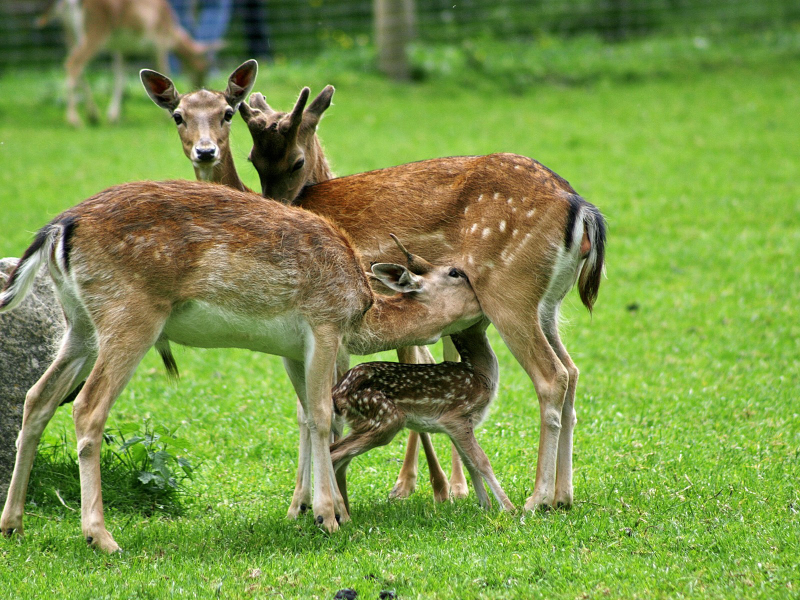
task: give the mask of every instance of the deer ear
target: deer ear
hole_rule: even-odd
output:
[[[331,85],[327,85],[311,103],[305,111],[305,113],[314,117],[319,120],[324,112],[330,107],[335,88]]]
[[[418,291],[422,288],[423,279],[412,273],[406,268],[400,265],[391,263],[375,263],[371,268],[373,276],[379,280],[390,289],[403,293]]]
[[[156,105],[171,112],[176,109],[180,101],[180,96],[170,78],[155,71],[147,69],[140,70],[140,79],[147,93]]]
[[[241,65],[230,75],[225,93],[226,100],[231,107],[236,108],[247,96],[250,92],[255,82],[258,71],[258,65],[256,60],[250,59]]]
[[[258,109],[267,114],[271,114],[275,112],[267,103],[264,95],[258,92],[254,92],[251,96],[249,101],[252,108]]]

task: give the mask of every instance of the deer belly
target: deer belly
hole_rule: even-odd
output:
[[[298,314],[284,314],[262,318],[255,315],[244,315],[202,302],[190,302],[173,311],[166,323],[163,332],[169,340],[182,345],[205,348],[242,348],[303,361],[311,330],[307,322]]]

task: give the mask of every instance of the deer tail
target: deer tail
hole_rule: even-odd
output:
[[[0,312],[10,311],[20,304],[31,290],[34,280],[42,265],[52,253],[53,248],[62,231],[60,227],[50,224],[41,229],[10,274],[4,288],[0,293]]]
[[[579,294],[583,303],[591,313],[599,292],[599,288],[604,271],[606,234],[606,223],[604,217],[596,207],[587,202],[583,202],[581,212],[584,233],[581,245],[581,254],[584,260],[578,279]]]

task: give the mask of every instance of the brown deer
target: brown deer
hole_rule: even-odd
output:
[[[397,253],[386,241],[389,227],[415,252],[438,264],[463,264],[483,310],[534,384],[540,407],[540,434],[534,491],[525,504],[526,511],[549,506],[570,507],[573,501],[572,462],[573,429],[576,423],[574,400],[579,372],[558,335],[558,314],[563,297],[577,281],[582,302],[591,311],[596,299],[604,267],[606,223],[598,210],[579,196],[568,182],[535,160],[511,153],[433,159],[340,178],[300,188],[293,204],[330,219],[348,232],[366,261],[390,261]],[[244,102],[239,109],[254,139],[250,157],[261,178],[262,189],[267,192],[272,184],[267,167],[276,145],[274,132],[267,131],[270,119],[263,111]]]
[[[496,479],[488,459],[475,438],[474,429],[482,422],[497,391],[498,364],[485,333],[488,321],[483,320],[465,331],[450,336],[461,358],[461,362],[445,362],[438,364],[408,364],[384,362],[363,363],[350,370],[335,387],[332,393],[334,412],[351,426],[350,433],[330,446],[331,457],[340,493],[349,513],[350,509],[346,488],[346,470],[351,460],[375,447],[388,444],[400,430],[406,427],[419,432],[447,434],[467,467],[480,505],[489,509],[490,500],[483,486],[484,480],[505,510],[514,510],[513,506]]]
[[[55,16],[60,17],[66,27],[68,43],[68,55],[65,63],[67,75],[67,106],[66,121],[76,127],[82,124],[77,108],[77,87],[82,84],[89,119],[93,122],[99,121],[99,111],[92,97],[91,90],[83,75],[85,67],[98,52],[105,46],[116,32],[125,31],[155,47],[159,69],[168,72],[167,53],[173,51],[194,75],[197,85],[201,84],[208,66],[207,53],[217,46],[197,42],[180,26],[168,0],[56,0],[38,23],[42,26]],[[121,49],[113,49],[114,86],[107,116],[108,120],[113,123],[119,120],[125,81],[123,57]]]
[[[59,215],[39,231],[0,293],[0,311],[12,310],[26,295],[40,266],[46,262],[67,320],[67,330],[55,361],[27,394],[14,471],[0,525],[3,534],[21,533],[26,489],[39,438],[59,403],[85,378],[74,405],[81,484],[81,515],[83,535],[89,544],[110,552],[120,548],[105,527],[100,482],[100,449],[105,422],[112,406],[149,348],[155,346],[171,374],[178,373],[168,342],[198,347],[237,347],[283,356],[310,421],[315,480],[313,506],[317,523],[329,531],[338,529],[337,517],[349,518],[336,484],[329,453],[332,405],[331,392],[339,345],[354,353],[373,352],[402,345],[433,343],[439,336],[468,328],[480,319],[480,307],[463,272],[457,267],[437,267],[416,273],[413,256],[407,268],[394,264],[373,265],[372,275],[400,293],[388,298],[373,294],[357,253],[343,232],[323,217],[212,183],[179,181],[129,183],[107,189]]]
[[[257,70],[256,60],[250,60],[239,66],[231,75],[225,92],[202,90],[180,95],[170,78],[155,71],[145,69],[139,72],[144,88],[156,105],[168,111],[175,121],[185,155],[192,161],[197,179],[221,183],[240,190],[250,191],[237,174],[230,146],[230,120],[255,81]],[[290,114],[276,111],[269,107],[261,94],[252,94],[251,101],[267,118],[264,129],[274,140],[273,149],[268,166],[262,165],[262,171],[268,171],[269,184],[266,193],[275,195],[294,194],[304,185],[329,179],[333,176],[315,131],[324,111],[330,106],[334,88],[328,85],[306,108],[310,90],[305,87]],[[311,501],[311,456],[310,439],[302,404],[297,400],[298,421],[301,432],[296,485],[288,515],[293,518],[305,511]],[[447,500],[450,486],[438,462],[428,436],[424,435],[422,440],[428,462],[435,498],[440,501]],[[418,436],[413,434],[408,458],[391,496],[405,497],[415,488]],[[427,348],[398,348],[398,357],[405,362],[434,362]],[[466,482],[456,457],[454,472],[454,490],[466,489]],[[340,375],[349,367],[347,357],[341,356]]]

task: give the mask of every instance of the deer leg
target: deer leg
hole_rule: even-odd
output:
[[[420,433],[419,438],[425,451],[434,498],[436,502],[443,502],[449,499],[449,486],[446,476],[437,459],[430,435],[426,433]]]
[[[396,435],[404,426],[404,418],[392,403],[384,403],[384,413],[377,427],[371,427],[366,421],[354,421],[350,414],[352,429],[348,435],[331,445],[331,458],[338,485],[347,506],[347,510],[350,510],[346,489],[346,473],[349,463],[356,457],[367,452],[373,448],[389,444]]]
[[[87,33],[70,50],[65,63],[67,78],[66,82],[67,104],[66,120],[71,126],[80,127],[82,122],[77,110],[77,87],[80,80],[84,87],[85,100],[90,121],[97,122],[99,114],[88,84],[82,76],[86,65],[97,52],[108,37],[108,33],[92,36]]]
[[[349,516],[337,486],[330,456],[330,443],[332,412],[331,391],[335,374],[337,355],[341,340],[341,334],[335,326],[328,324],[315,326],[312,333],[313,337],[308,346],[310,350],[306,363],[306,390],[304,407],[306,414],[310,416],[308,423],[311,431],[311,439],[314,476],[313,506],[316,522],[330,533],[339,529],[339,519],[348,520]]]
[[[483,482],[487,483],[494,496],[506,511],[513,511],[514,507],[500,485],[495,476],[489,460],[485,453],[476,440],[471,424],[466,427],[461,422],[460,426],[447,428],[453,442],[469,471],[473,486],[481,506],[488,509],[491,505],[485,490]]]
[[[302,362],[291,359],[283,358],[284,366],[297,394],[297,419],[299,431],[298,465],[296,477],[296,483],[287,517],[295,519],[310,507],[312,498],[311,471],[311,432],[301,398],[305,397],[306,389],[305,366]]]
[[[130,379],[147,351],[157,340],[166,318],[156,313],[149,315],[128,310],[123,318],[115,314],[107,320],[114,320],[113,328],[114,336],[104,335],[102,324],[107,315],[97,315],[96,321],[100,326],[99,337],[101,341],[96,362],[74,404],[73,413],[77,442],[81,489],[81,521],[84,538],[89,545],[110,553],[118,551],[119,547],[105,526],[101,486],[100,457],[104,429],[111,407]],[[141,305],[152,306],[152,301]]]
[[[568,508],[572,506],[573,498],[572,465],[573,443],[573,434],[577,419],[574,404],[579,371],[568,353],[559,336],[557,325],[557,310],[551,315],[542,314],[542,328],[553,350],[567,370],[569,381],[562,410],[561,421],[562,428],[559,438],[557,460],[554,506]]]
[[[460,456],[455,446],[452,446],[451,455],[451,466],[450,493],[454,499],[467,498],[469,492],[469,488],[467,484]],[[460,357],[450,337],[448,336],[442,338],[443,350],[443,357],[445,361],[454,362],[460,361]]]
[[[55,360],[27,394],[24,408],[22,425],[17,441],[17,453],[13,472],[4,509],[0,521],[0,530],[4,534],[23,533],[23,515],[26,494],[31,470],[42,433],[60,404],[76,387],[90,371],[94,363],[93,342],[90,337],[83,337],[71,327],[66,333]]]
[[[555,499],[556,466],[562,422],[562,413],[569,383],[568,371],[548,342],[538,320],[538,309],[531,314],[530,307],[511,304],[507,298],[500,298],[493,295],[482,295],[479,290],[478,297],[484,311],[499,332],[509,349],[531,379],[539,400],[540,412],[540,435],[534,492],[526,501],[525,510],[551,507]],[[523,314],[528,321],[524,326],[519,316]]]
[[[120,117],[122,101],[125,87],[125,79],[123,55],[120,51],[114,51],[113,56],[114,86],[112,94],[112,99],[107,112],[107,118],[110,123],[117,123]]]
[[[430,436],[426,433],[418,433],[412,431],[409,435],[406,452],[401,470],[389,496],[391,498],[407,498],[415,489],[420,436]],[[425,449],[434,493],[438,501],[445,501],[449,496],[449,485],[440,466],[429,438],[423,445]],[[402,363],[431,364],[435,362],[433,357],[427,347],[405,347],[397,349],[398,359]],[[435,464],[435,468],[430,468],[430,464]]]

